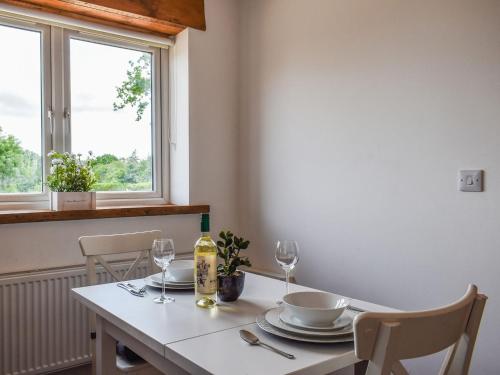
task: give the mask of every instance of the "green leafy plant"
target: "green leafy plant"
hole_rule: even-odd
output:
[[[93,171],[93,165],[95,160],[90,150],[87,159],[81,159],[82,154],[59,153],[51,150],[47,155],[51,160],[50,174],[47,178],[47,184],[50,189],[55,192],[86,192],[91,191],[96,182],[96,177]]]
[[[219,235],[220,239],[217,242],[217,251],[218,255],[224,262],[223,264],[219,264],[217,270],[219,275],[227,276],[231,276],[237,271],[237,267],[243,265],[251,268],[251,263],[247,256],[240,256],[240,251],[248,248],[250,241],[244,239],[244,238],[235,236],[231,231],[221,231]]]

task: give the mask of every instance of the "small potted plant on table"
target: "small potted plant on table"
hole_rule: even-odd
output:
[[[224,262],[218,265],[218,296],[222,302],[231,302],[237,300],[243,290],[245,277],[245,273],[237,269],[240,266],[252,267],[248,257],[244,256],[240,256],[240,251],[248,248],[250,242],[241,237],[237,237],[230,231],[221,231],[219,235],[220,238],[217,242],[218,255]]]
[[[51,191],[51,206],[52,210],[60,211],[71,210],[88,210],[96,208],[96,193],[91,191],[96,182],[96,178],[92,168],[94,160],[91,151],[86,159],[82,159],[80,154],[60,153],[52,151],[47,155],[51,160],[50,174],[47,178],[47,184]]]

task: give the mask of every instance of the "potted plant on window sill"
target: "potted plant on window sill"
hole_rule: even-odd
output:
[[[96,208],[96,195],[95,191],[91,191],[96,182],[96,178],[93,169],[94,158],[91,151],[86,159],[82,159],[82,154],[59,153],[52,150],[48,155],[51,160],[50,174],[47,178],[47,185],[51,191],[51,209],[56,211],[77,210],[90,210]]]
[[[226,302],[231,302],[237,300],[244,288],[245,273],[237,269],[240,266],[252,267],[248,257],[244,256],[240,256],[240,251],[248,248],[250,242],[241,237],[236,236],[230,231],[221,231],[219,235],[220,238],[217,242],[218,255],[224,262],[218,265],[217,271],[218,275],[218,296],[221,301]]]

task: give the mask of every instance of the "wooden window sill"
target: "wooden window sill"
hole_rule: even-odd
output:
[[[170,215],[209,213],[210,209],[209,205],[150,205],[152,206],[99,207],[95,210],[56,211],[48,210],[17,210],[0,212],[0,224],[26,223],[35,222],[57,221],[76,220],[99,219],[109,218],[132,217]]]

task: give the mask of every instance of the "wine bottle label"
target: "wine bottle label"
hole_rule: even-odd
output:
[[[217,257],[214,255],[207,256],[199,255],[196,258],[196,286],[197,292],[205,294],[212,294],[216,292],[217,288],[217,276],[216,271],[217,263]]]

